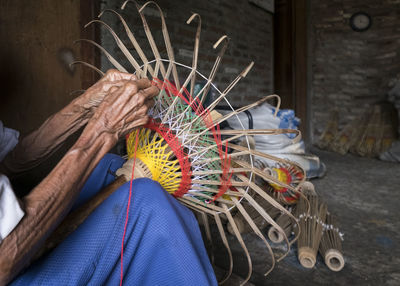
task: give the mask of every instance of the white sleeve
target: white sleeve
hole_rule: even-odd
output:
[[[18,142],[19,134],[19,132],[15,130],[8,128],[4,127],[4,126],[1,120],[0,121],[0,163],[6,155],[15,147]]]
[[[0,174],[0,244],[4,238],[15,228],[20,221],[24,215],[24,213],[13,191],[10,183],[8,179],[5,175]]]

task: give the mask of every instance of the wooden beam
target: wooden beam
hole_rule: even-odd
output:
[[[307,11],[306,6],[307,0],[276,0],[274,19],[274,93],[280,95],[282,100],[282,107],[295,110],[296,116],[302,120],[302,124],[300,125],[300,129],[304,135],[307,127]]]

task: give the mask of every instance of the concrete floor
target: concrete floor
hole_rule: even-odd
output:
[[[310,270],[304,268],[298,263],[296,246],[292,249],[288,256],[278,264],[269,276],[264,277],[263,273],[269,264],[270,260],[261,241],[253,235],[246,235],[245,239],[253,259],[253,274],[250,282],[255,285],[394,285],[400,285],[400,164],[385,162],[374,159],[363,158],[348,154],[344,156],[334,153],[317,150],[312,151],[327,165],[327,173],[323,178],[313,180],[317,192],[323,200],[327,202],[329,211],[338,217],[341,231],[344,235],[343,248],[346,264],[343,270],[337,273],[330,271],[319,256],[316,266]],[[247,272],[247,263],[239,247],[234,238],[230,237],[230,243],[234,253],[234,272],[239,276],[244,277]],[[216,254],[216,264],[223,268],[227,265],[226,254],[221,246],[216,248],[221,250]],[[227,285],[239,285],[240,278],[236,276]]]

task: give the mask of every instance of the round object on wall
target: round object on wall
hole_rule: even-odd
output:
[[[363,12],[357,12],[352,15],[350,19],[350,25],[353,30],[358,32],[362,32],[367,30],[371,27],[372,23],[372,18],[367,13]]]

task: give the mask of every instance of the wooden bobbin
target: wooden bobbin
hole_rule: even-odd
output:
[[[304,195],[310,195],[317,196],[314,185],[310,182],[308,181],[306,181],[302,183],[300,187],[301,190]]]
[[[313,268],[316,262],[316,253],[312,248],[308,247],[300,247],[298,251],[298,258],[299,260],[301,265],[306,268]]]
[[[329,249],[325,254],[324,261],[325,259],[325,263],[330,270],[337,272],[343,269],[345,263],[344,258],[341,252],[336,249]]]
[[[285,237],[290,237],[293,228],[292,226],[292,222],[290,217],[283,213],[281,213],[276,219],[276,223],[281,227],[284,233],[284,236],[276,227],[272,226],[271,226],[268,232],[268,237],[272,242],[276,243],[280,243],[284,241]]]
[[[135,163],[134,174],[133,178],[135,179],[140,178],[144,178],[144,177],[152,179],[152,175],[149,169],[140,159],[136,158]],[[117,176],[121,176],[121,175],[125,177],[126,181],[130,181],[132,176],[133,159],[131,159],[126,162],[121,168],[117,170],[116,174]]]
[[[272,242],[276,243],[280,243],[284,241],[284,237],[275,227],[271,227],[268,232],[268,237]]]

